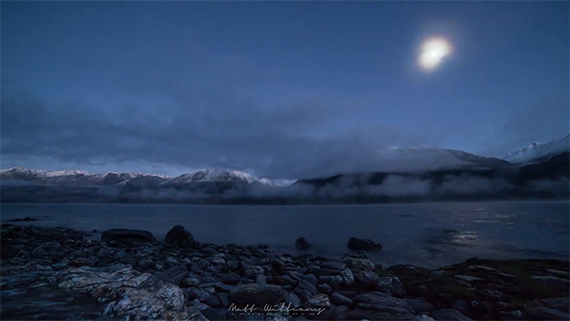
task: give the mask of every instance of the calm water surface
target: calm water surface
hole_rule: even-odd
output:
[[[222,244],[232,243],[243,244],[267,244],[276,250],[295,254],[300,253],[294,247],[294,240],[303,235],[313,246],[310,253],[329,256],[339,256],[346,252],[346,242],[353,236],[373,239],[384,245],[382,251],[368,254],[373,261],[390,264],[408,263],[434,267],[455,263],[474,256],[489,258],[559,258],[568,259],[570,247],[569,202],[484,202],[343,206],[198,206],[176,205],[109,205],[87,204],[1,204],[1,221],[29,216],[39,221],[19,224],[53,226],[65,226],[86,231],[125,228],[148,230],[161,240],[172,226],[180,224],[190,231],[198,241]]]

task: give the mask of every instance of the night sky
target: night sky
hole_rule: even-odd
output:
[[[294,178],[326,175],[368,164],[382,151],[392,146],[453,148],[485,156],[501,157],[534,141],[547,142],[569,134],[569,3],[540,1],[514,2],[379,2],[77,2],[2,2],[1,13],[1,168],[20,166],[38,169],[81,169],[96,172],[111,170],[179,175],[184,172],[210,166],[227,167],[270,178]],[[423,41],[435,36],[446,40],[453,49],[434,70],[423,70],[417,63]]]

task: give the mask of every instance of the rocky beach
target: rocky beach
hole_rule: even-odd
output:
[[[1,319],[50,320],[58,319],[137,320],[155,319],[180,320],[470,320],[569,320],[569,262],[565,260],[496,260],[473,258],[453,265],[432,269],[411,265],[387,265],[367,259],[366,251],[382,251],[382,245],[373,241],[354,237],[347,241],[347,253],[340,257],[321,257],[310,254],[298,255],[278,254],[266,245],[244,246],[233,244],[219,245],[199,242],[183,226],[174,226],[166,235],[164,241],[159,241],[148,231],[120,229],[88,233],[67,228],[58,228],[1,224]],[[294,243],[300,250],[311,247],[310,234]]]

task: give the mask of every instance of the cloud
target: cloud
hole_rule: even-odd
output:
[[[124,108],[117,111],[75,102],[53,103],[25,92],[3,92],[1,116],[3,168],[7,160],[11,165],[41,168],[48,157],[60,164],[77,164],[76,167],[89,170],[86,165],[130,163],[156,164],[191,169],[209,166],[222,166],[240,170],[247,169],[255,175],[263,177],[296,179],[301,177],[315,177],[349,171],[362,170],[373,166],[377,150],[393,144],[404,144],[416,141],[410,135],[381,124],[356,128],[346,128],[331,132],[326,127],[338,117],[348,116],[354,112],[353,106],[345,105],[341,99],[334,100],[316,93],[292,94],[288,100],[268,106],[264,105],[253,96],[230,89],[200,93],[190,90],[179,97],[180,101],[166,107],[160,106],[145,108]],[[30,166],[31,160],[36,160],[37,164]]]

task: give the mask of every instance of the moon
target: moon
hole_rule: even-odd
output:
[[[452,48],[450,43],[446,39],[442,38],[429,38],[424,41],[421,46],[419,59],[418,60],[419,65],[423,70],[428,71],[432,71],[436,69],[440,64],[445,57],[449,56],[452,52]]]

